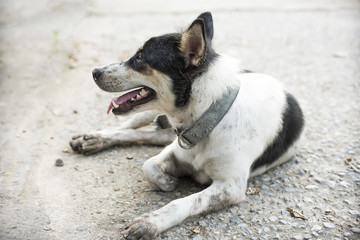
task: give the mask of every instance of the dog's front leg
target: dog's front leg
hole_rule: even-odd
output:
[[[73,138],[70,142],[70,145],[73,151],[87,155],[95,153],[109,148],[113,146],[120,145],[141,144],[145,144],[163,146],[167,145],[173,141],[176,136],[172,129],[161,129],[157,131],[143,131],[132,129],[107,129],[90,134],[75,136]]]
[[[151,124],[159,113],[158,111],[147,111],[129,116],[125,121],[121,122],[119,126],[115,128],[98,131],[86,134],[83,134],[74,136],[70,142],[71,147],[75,152],[82,153],[86,155],[98,152],[116,145],[139,144],[163,145],[167,145],[175,139],[175,135],[171,130],[163,131],[150,132],[136,131],[135,129]]]
[[[140,239],[151,239],[160,233],[180,223],[188,217],[204,213],[238,203],[245,199],[245,193],[247,178],[248,177],[239,179],[235,179],[223,181],[215,181],[206,189],[200,192],[187,197],[175,200],[162,208],[151,213],[143,215],[132,222],[123,233],[125,239],[131,240]]]

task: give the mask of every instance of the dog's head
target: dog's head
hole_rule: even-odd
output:
[[[113,99],[108,109],[108,114],[111,109],[114,114],[123,114],[133,111],[139,111],[151,109],[157,109],[165,111],[174,111],[174,108],[182,108],[186,106],[190,98],[192,82],[208,69],[209,65],[216,59],[217,55],[211,47],[211,43],[213,36],[213,22],[211,13],[207,12],[202,14],[194,21],[187,30],[181,33],[168,34],[151,38],[129,59],[120,63],[111,64],[102,68],[97,68],[93,70],[93,77],[97,85],[102,89],[109,92],[124,92],[121,96]]]

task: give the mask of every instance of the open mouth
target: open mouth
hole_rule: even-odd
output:
[[[145,104],[154,99],[155,99],[156,95],[155,91],[154,90],[150,88],[145,86],[142,86],[137,88],[118,97],[115,97],[110,104],[107,111],[107,115],[112,109],[112,113],[117,115],[126,113],[132,110],[134,107]]]

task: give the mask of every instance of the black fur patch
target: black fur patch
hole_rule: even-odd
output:
[[[281,130],[277,136],[274,140],[265,150],[259,158],[258,157],[251,167],[251,171],[253,171],[260,167],[264,165],[270,165],[274,162],[286,152],[289,148],[299,137],[304,125],[304,121],[302,112],[296,100],[292,95],[287,93],[286,96],[286,107],[282,117],[283,121],[283,125]]]

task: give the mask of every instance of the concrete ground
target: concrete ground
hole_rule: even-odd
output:
[[[261,189],[259,195],[251,195],[241,204],[221,211],[190,219],[160,235],[157,239],[360,239],[360,12],[360,2],[356,0],[270,1],[151,1],[110,1],[91,0],[87,1],[45,0],[22,1],[1,0],[0,7],[0,239],[121,239],[121,232],[126,224],[141,214],[158,208],[177,198],[199,191],[202,187],[186,179],[174,193],[152,192],[141,174],[141,165],[148,158],[160,152],[161,147],[141,146],[119,147],[87,157],[69,151],[68,143],[73,135],[117,125],[122,119],[106,113],[107,106],[113,95],[103,92],[94,85],[90,72],[93,68],[128,58],[148,37],[184,29],[202,11],[212,11],[215,23],[214,49],[218,52],[242,59],[243,67],[279,78],[298,99],[305,113],[307,125],[300,151],[296,159],[261,176],[249,180],[249,187]],[[291,208],[303,214],[308,220],[292,217],[286,208]],[[57,157],[64,161],[64,167],[54,167]]]

